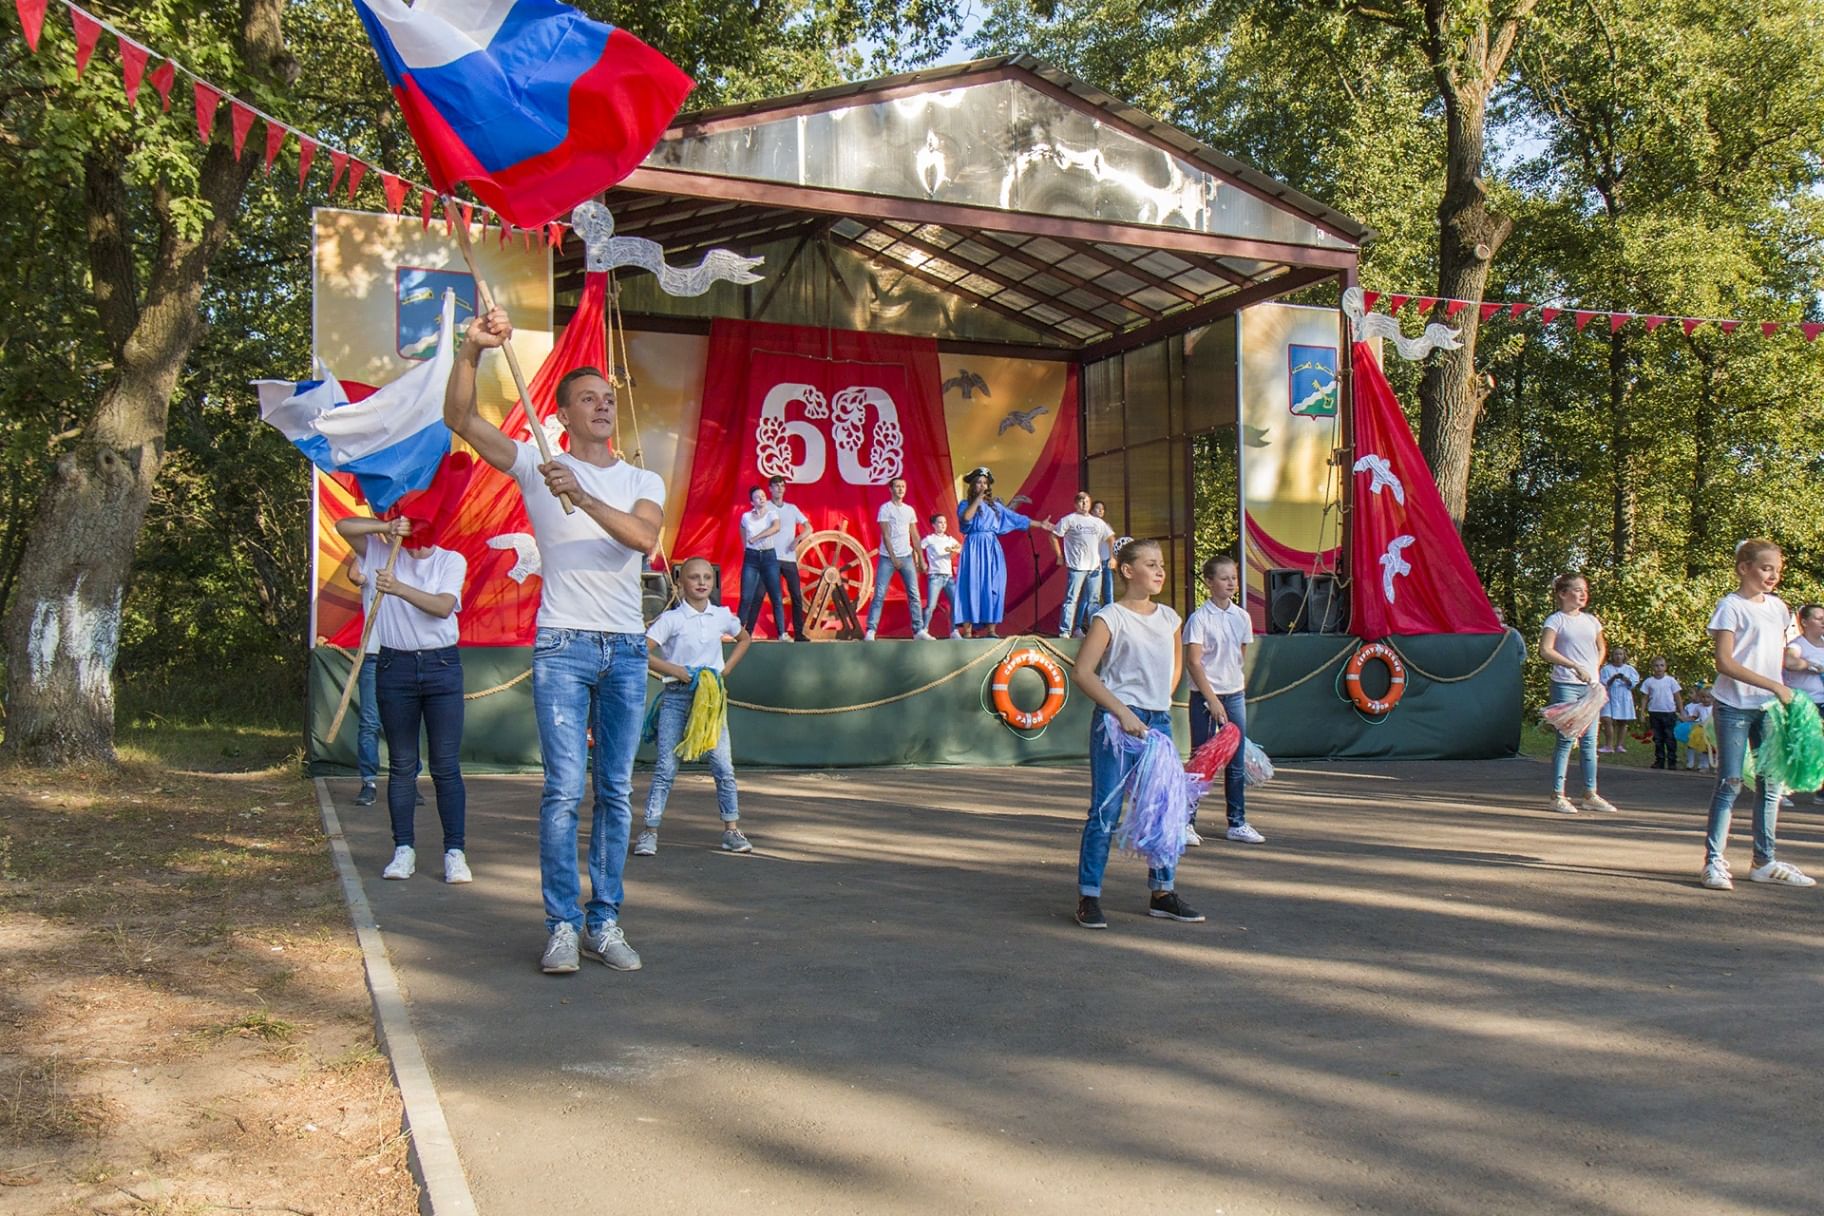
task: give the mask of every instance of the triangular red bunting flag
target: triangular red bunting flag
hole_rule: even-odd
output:
[[[357,191],[360,183],[367,169],[365,163],[352,158],[349,165],[347,193],[351,202],[355,201]]]
[[[382,185],[388,208],[391,213],[397,214],[401,211],[408,189],[407,183],[390,172],[382,172]]]
[[[43,22],[48,0],[16,0],[16,7],[24,35],[32,52],[36,53],[39,44]]]
[[[1610,313],[1609,318],[1611,334],[1617,333],[1633,318],[1633,314],[1617,313]]]
[[[474,209],[471,203],[462,203],[461,208],[461,221],[465,231],[473,232],[473,223]]]
[[[1540,320],[1542,324],[1549,324],[1557,318],[1561,314],[1563,310],[1555,307],[1542,307],[1540,310]]]
[[[118,40],[118,48],[121,60],[124,90],[129,108],[135,108],[149,58],[148,49],[121,36]]]
[[[500,225],[499,232],[499,245],[503,247],[506,243],[509,235],[511,226],[503,220]]]
[[[79,9],[72,7],[70,11],[75,34],[76,44],[75,62],[77,77],[80,79],[98,42],[102,30],[100,24],[91,16]]]
[[[1372,310],[1381,293],[1370,291],[1364,291],[1363,296],[1363,304],[1364,310]]]
[[[1574,312],[1575,326],[1577,332],[1582,333],[1587,325],[1597,314],[1591,311],[1579,311]]]
[[[1487,321],[1503,309],[1504,305],[1497,303],[1489,303],[1485,302],[1480,306],[1479,311],[1480,317],[1482,321]]]
[[[171,104],[170,97],[175,81],[175,65],[166,59],[151,71],[149,80],[160,97],[162,110],[168,112]]]
[[[1700,318],[1683,318],[1681,321],[1681,327],[1685,336],[1688,337],[1692,335],[1696,329],[1704,323],[1704,320]]]
[[[1760,326],[1764,337],[1770,337],[1774,335],[1780,327],[1778,323],[1770,322],[1763,322]]]
[[[561,241],[561,236],[559,230],[559,226],[555,223],[546,224],[546,241],[547,245],[554,247],[558,246]]]
[[[1438,298],[1434,297],[1420,297],[1417,303],[1417,307],[1421,313],[1429,313],[1436,305]]]
[[[268,119],[266,143],[264,157],[264,171],[269,175],[276,156],[282,147],[289,129]]]
[[[210,141],[217,108],[222,94],[211,86],[199,80],[194,83],[193,93],[195,102],[196,123],[199,139],[206,147]]]
[[[1396,294],[1389,297],[1389,310],[1390,314],[1397,314],[1412,297],[1405,295]]]
[[[1804,323],[1800,327],[1807,341],[1812,342],[1816,340],[1820,333],[1824,331],[1824,324],[1814,323]]]
[[[422,230],[427,232],[431,218],[436,197],[428,190],[421,190],[421,206]]]
[[[1526,302],[1515,302],[1508,306],[1508,314],[1511,319],[1518,319],[1531,309],[1532,305]]]
[[[316,142],[299,135],[299,183],[300,189],[304,186],[318,146]]]
[[[332,171],[332,176],[329,188],[329,194],[333,198],[348,167],[349,155],[343,151],[332,149],[331,155]]]
[[[238,161],[243,153],[248,133],[256,117],[255,111],[237,99],[232,99],[230,105],[233,142],[232,146],[234,157]]]
[[[1665,316],[1656,315],[1646,317],[1643,323],[1648,333],[1652,332],[1661,325],[1665,323],[1669,318]]]
[[[1726,335],[1732,335],[1741,324],[1739,320],[1726,320],[1718,322],[1719,329]]]

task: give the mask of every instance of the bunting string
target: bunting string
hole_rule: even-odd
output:
[[[1530,317],[1543,327],[1563,318],[1570,319],[1577,334],[1582,334],[1596,321],[1598,333],[1616,334],[1638,321],[1645,333],[1652,333],[1665,324],[1675,322],[1688,338],[1702,326],[1711,326],[1727,336],[1744,329],[1770,339],[1782,331],[1797,331],[1811,344],[1824,332],[1824,322],[1748,321],[1736,318],[1698,317],[1604,309],[1590,309],[1516,301],[1473,301],[1408,293],[1363,291],[1364,309],[1374,311],[1378,303],[1384,303],[1386,313],[1396,316],[1411,303],[1422,317],[1440,309],[1446,323],[1473,306],[1484,323],[1502,315],[1515,322]]]

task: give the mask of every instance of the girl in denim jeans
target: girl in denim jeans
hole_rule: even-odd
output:
[[[1596,682],[1608,649],[1600,620],[1583,610],[1589,599],[1587,582],[1582,575],[1566,573],[1554,580],[1553,591],[1557,609],[1542,625],[1541,656],[1552,664],[1550,704],[1559,704],[1579,700]],[[1559,734],[1554,748],[1552,810],[1566,814],[1577,814],[1580,805],[1570,801],[1565,792],[1569,755],[1572,745],[1580,747],[1584,793],[1581,810],[1614,812],[1615,808],[1597,793],[1597,746],[1599,723],[1594,723],[1579,741]]]
[[[1794,695],[1781,679],[1787,636],[1793,620],[1784,602],[1772,594],[1783,574],[1783,552],[1776,543],[1762,539],[1743,540],[1736,550],[1737,590],[1721,599],[1707,627],[1715,642],[1714,730],[1718,756],[1718,780],[1709,813],[1702,884],[1709,889],[1728,890],[1734,886],[1725,850],[1733,804],[1741,789],[1746,749],[1761,742],[1765,707],[1777,698],[1784,706]],[[1775,829],[1781,789],[1761,778],[1757,783],[1757,800],[1753,817],[1753,866],[1748,875],[1752,881],[1804,887],[1817,884],[1795,866],[1775,859]]]
[[[1170,698],[1182,675],[1181,620],[1173,609],[1152,600],[1165,586],[1165,565],[1162,550],[1155,540],[1128,541],[1115,556],[1124,584],[1122,598],[1095,614],[1074,666],[1074,681],[1098,706],[1090,722],[1091,799],[1079,853],[1077,924],[1092,929],[1108,928],[1099,901],[1111,840],[1123,812],[1125,782],[1138,757],[1105,742],[1106,722],[1110,717],[1130,736],[1143,739],[1149,730],[1170,731]],[[1172,868],[1149,868],[1149,916],[1194,923],[1206,920],[1177,897]]]

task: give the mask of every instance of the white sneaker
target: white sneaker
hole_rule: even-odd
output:
[[[463,851],[458,849],[449,849],[444,853],[444,881],[449,884],[460,884],[473,882],[473,877]]]
[[[1719,890],[1733,890],[1733,882],[1727,863],[1721,860],[1709,862],[1701,873],[1701,881],[1704,888]]]
[[[1617,808],[1595,793],[1588,793],[1584,798],[1581,804],[1581,809],[1594,812],[1616,812]]]
[[[876,640],[876,631],[871,628],[864,631],[864,640],[869,641]]]
[[[1556,794],[1553,799],[1549,809],[1559,814],[1578,814],[1578,807],[1562,794]]]
[[[637,838],[633,852],[634,856],[652,856],[656,855],[658,844],[658,833],[656,829],[649,828],[642,831]]]
[[[1816,886],[1816,880],[1806,875],[1795,866],[1783,861],[1774,860],[1750,870],[1748,877],[1752,881],[1762,883],[1772,883],[1802,887]]]
[[[397,846],[392,859],[381,874],[384,879],[397,880],[409,879],[415,873],[415,849],[410,846]]]
[[[1186,847],[1200,847],[1204,841],[1193,825],[1187,823],[1184,836],[1184,843]]]
[[[913,635],[915,639],[922,640],[936,640],[928,630],[920,629]]]
[[[1229,828],[1226,833],[1226,838],[1231,841],[1254,844],[1264,843],[1266,838],[1250,825],[1244,823],[1238,826]]]
[[[1779,801],[1779,807],[1782,809],[1790,809],[1795,805],[1790,795],[1782,794]]]

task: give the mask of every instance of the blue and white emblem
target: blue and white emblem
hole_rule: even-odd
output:
[[[1296,416],[1319,417],[1335,417],[1338,412],[1340,396],[1337,368],[1337,350],[1333,347],[1292,344],[1288,347],[1289,383],[1289,412]]]
[[[446,290],[454,291],[456,298],[455,327],[459,339],[467,318],[473,315],[476,295],[473,277],[469,273],[401,266],[396,272],[397,330],[397,351],[404,358],[422,361],[434,357],[441,330],[442,298]]]

